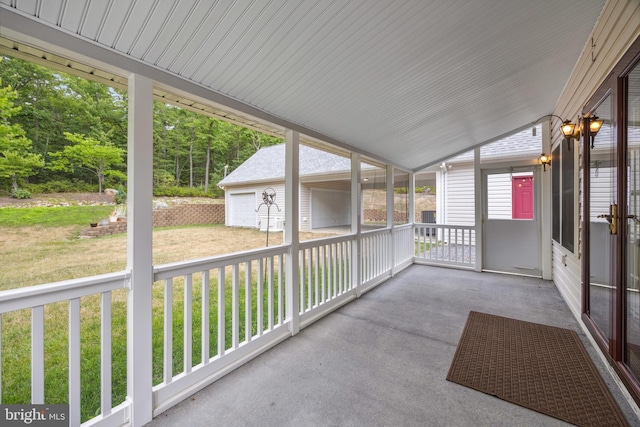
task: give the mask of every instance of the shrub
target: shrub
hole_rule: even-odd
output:
[[[24,187],[33,193],[38,194],[60,193],[73,192],[97,192],[97,185],[92,185],[80,180],[52,180],[42,183],[32,184],[25,184]]]
[[[195,188],[171,186],[173,187],[162,187],[154,188],[154,196],[159,197],[159,196],[170,197],[212,197],[212,193],[206,193],[202,187],[193,187]]]
[[[117,193],[115,195],[114,199],[116,204],[122,204],[126,203],[127,199],[127,193],[125,188],[123,185],[119,185],[117,189]]]
[[[31,192],[25,189],[23,189],[17,188],[19,189],[14,189],[11,193],[11,197],[18,199],[30,199],[31,197]]]

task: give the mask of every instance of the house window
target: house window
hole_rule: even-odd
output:
[[[563,141],[552,153],[552,203],[553,207],[552,228],[552,238],[568,250],[574,253],[575,247],[574,240],[575,188],[574,190],[575,178],[575,167],[573,155],[573,151],[569,149],[567,144]]]

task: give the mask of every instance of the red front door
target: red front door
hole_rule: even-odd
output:
[[[533,213],[534,200],[533,197],[533,176],[514,176],[512,179],[512,219],[528,219],[532,220],[534,218]]]

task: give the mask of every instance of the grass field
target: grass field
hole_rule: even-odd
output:
[[[79,239],[80,232],[95,216],[102,216],[114,208],[107,206],[71,206],[56,208],[0,208],[0,291],[123,270],[126,266],[126,234],[91,239]],[[227,228],[221,225],[207,225],[153,230],[153,261],[155,265],[265,247],[266,234],[256,230]],[[2,315],[2,404],[28,403],[30,399],[31,310],[22,310]],[[68,398],[68,303],[58,303],[45,306],[45,402],[49,404],[66,403]],[[81,299],[81,380],[82,422],[100,413],[100,297],[96,295]],[[113,314],[112,327],[112,397],[114,405],[123,401],[126,395],[126,291],[120,290],[112,293]],[[164,285],[156,282],[153,286],[153,360],[154,384],[162,382],[163,338],[163,309]],[[173,284],[173,364],[175,373],[183,371],[183,280],[175,280]],[[199,363],[201,340],[200,275],[194,275],[193,292],[193,365]],[[210,335],[210,355],[217,355],[217,279],[212,277],[210,297],[211,326]],[[231,292],[225,292],[227,347],[231,341]],[[269,246],[282,244],[282,233],[270,233]],[[244,336],[244,312],[240,310],[240,336]],[[301,233],[301,240],[321,237],[310,233]],[[245,290],[240,289],[240,306],[244,307]],[[254,287],[253,308],[255,314],[257,297]],[[254,313],[252,327],[255,333],[257,325]],[[231,286],[228,279],[223,286]]]

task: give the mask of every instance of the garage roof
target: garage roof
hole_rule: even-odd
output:
[[[310,143],[322,141],[414,171],[475,146],[506,136],[551,113],[584,47],[593,48],[589,37],[606,0],[397,0],[287,0],[254,1],[248,0],[104,0],[0,0],[0,45],[3,53],[23,55],[121,86],[131,71],[155,80],[157,96],[173,103],[280,135],[285,128],[299,130]]]

